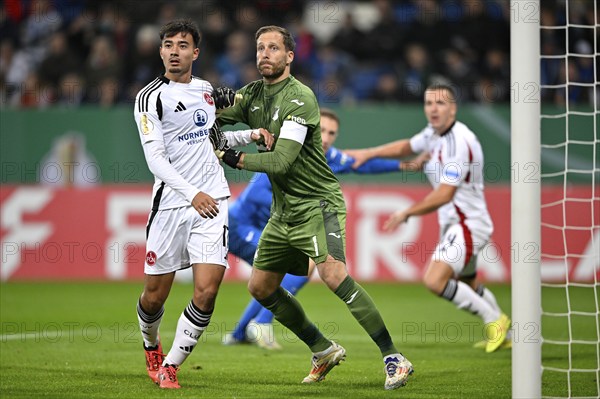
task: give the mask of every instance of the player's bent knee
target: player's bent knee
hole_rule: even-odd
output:
[[[326,262],[320,263],[317,267],[320,276],[322,280],[331,290],[335,290],[339,285],[348,275],[345,265],[343,262],[334,259],[329,256]]]
[[[439,278],[437,276],[433,276],[425,273],[423,280],[424,285],[433,293],[437,295],[441,295],[446,285],[448,280]]]
[[[249,292],[255,299],[260,300],[268,297],[274,290],[269,291],[264,285],[253,283],[251,279],[248,284],[248,290]]]
[[[432,292],[438,295],[441,295],[450,279],[453,278],[454,272],[452,268],[448,264],[441,262],[437,262],[433,261],[429,266],[424,275],[423,280],[425,286]]]

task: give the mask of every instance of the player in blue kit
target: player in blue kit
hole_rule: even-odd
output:
[[[234,203],[229,207],[229,238],[230,246],[229,251],[252,265],[260,236],[270,216],[272,189],[267,175],[263,173],[256,173],[249,184]],[[404,169],[417,170],[416,162],[401,162],[397,160],[381,159],[373,159],[363,164],[357,169],[352,168],[354,159],[335,148],[333,144],[337,138],[340,123],[337,114],[330,109],[320,108],[320,123],[323,149],[325,153],[327,162],[333,172],[337,174],[348,173],[372,174],[379,173],[396,172]],[[252,299],[239,320],[234,331],[225,335],[222,344],[231,345],[247,342],[255,343],[264,349],[280,349],[281,347],[274,338],[272,322],[274,316],[272,312],[265,308],[256,300]],[[302,276],[286,274],[281,284],[282,287],[294,295],[307,283],[314,267],[312,260],[307,276]]]

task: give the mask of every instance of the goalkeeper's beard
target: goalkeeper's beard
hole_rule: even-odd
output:
[[[259,73],[265,78],[271,81],[277,79],[282,76],[285,71],[285,64],[282,68],[278,65],[270,65],[271,67],[271,71],[272,71],[269,75],[269,73],[265,71],[264,66],[259,66],[258,69]]]

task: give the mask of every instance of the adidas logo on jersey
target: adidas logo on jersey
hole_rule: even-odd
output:
[[[187,109],[185,106],[182,102],[178,102],[177,106],[174,112],[178,112],[183,111]]]

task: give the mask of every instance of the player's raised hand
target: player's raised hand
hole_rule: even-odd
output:
[[[198,192],[192,200],[192,204],[193,208],[197,210],[201,217],[206,218],[212,218],[216,217],[219,212],[218,205],[217,201],[215,200],[209,195],[203,192]]]
[[[349,150],[343,150],[341,151],[355,160],[355,161],[352,166],[353,170],[358,168],[371,158],[371,157],[368,150],[366,149],[351,149]]]
[[[251,136],[253,141],[257,142],[257,144],[262,144],[267,150],[271,150],[273,144],[275,140],[273,135],[267,130],[263,128],[254,129]]]
[[[385,231],[391,231],[398,227],[400,224],[405,223],[408,219],[408,215],[404,212],[406,211],[398,211],[394,213],[393,213],[384,223],[383,227]]]
[[[223,109],[228,108],[234,105],[236,101],[236,92],[232,89],[223,85],[222,87],[218,87],[213,90],[212,94],[215,104],[216,109],[219,110]]]

